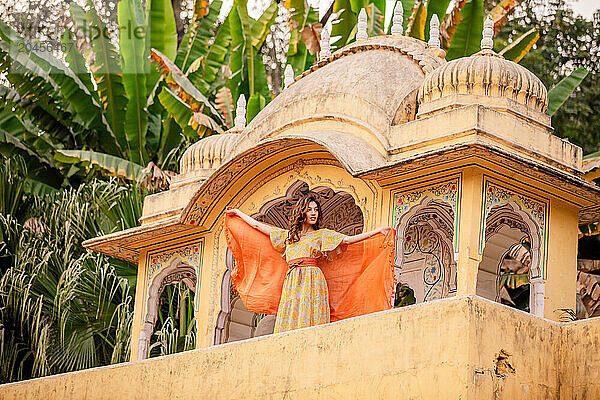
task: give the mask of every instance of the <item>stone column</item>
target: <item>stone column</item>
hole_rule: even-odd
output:
[[[555,198],[551,198],[550,202],[548,223],[547,254],[545,281],[544,310],[543,317],[557,321],[566,314],[560,309],[570,309],[575,310],[576,297],[577,267],[578,225],[578,207]]]
[[[130,352],[130,361],[138,360],[139,344],[141,332],[144,328],[142,325],[142,310],[145,308],[144,305],[146,295],[145,291],[147,286],[146,278],[147,258],[147,252],[141,252],[139,257],[136,290],[135,295],[134,314],[132,326]]]
[[[482,218],[483,196],[483,175],[481,169],[474,167],[469,167],[463,171],[461,199],[459,207],[460,214],[459,219],[458,247],[457,278],[457,295],[475,294],[476,290],[477,274],[479,264],[481,260],[481,253],[483,249],[479,249],[479,245],[480,233],[483,228]]]

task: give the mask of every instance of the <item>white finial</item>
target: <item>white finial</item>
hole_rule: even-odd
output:
[[[402,4],[402,0],[397,0],[396,5],[393,12],[392,24],[391,33],[393,35],[399,36],[403,34],[403,13],[404,13]]]
[[[492,18],[488,15],[484,22],[484,28],[482,34],[483,37],[481,41],[481,47],[482,53],[486,54],[493,53],[493,28],[494,24]]]
[[[294,72],[292,67],[289,63],[285,68],[284,75],[284,87],[286,88],[290,86],[294,81]]]
[[[331,54],[330,45],[330,36],[329,31],[327,27],[324,27],[321,33],[321,41],[320,45],[321,49],[319,55],[319,60],[323,60],[328,58]]]
[[[234,123],[234,130],[243,130],[246,125],[246,100],[244,94],[240,94],[237,103],[236,111],[236,115]]]
[[[358,18],[357,27],[356,40],[364,40],[368,38],[367,29],[367,16],[366,12],[364,8],[362,8],[359,14]]]
[[[441,46],[439,35],[440,35],[439,28],[439,20],[437,14],[433,14],[433,15],[430,21],[430,37],[428,42],[429,46],[436,48],[440,48]]]

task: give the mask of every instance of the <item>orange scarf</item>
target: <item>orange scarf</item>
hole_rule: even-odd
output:
[[[395,284],[393,258],[394,260],[395,230],[390,230],[387,235],[377,234],[369,238],[347,246],[342,253],[333,260],[318,259],[318,263],[325,277],[328,286],[331,321],[334,321],[384,310],[391,308]],[[239,217],[224,215],[224,227],[227,243],[236,260],[236,266],[231,276],[233,284],[248,310],[253,312],[276,315],[288,266],[283,256],[272,247],[269,236],[253,228]]]

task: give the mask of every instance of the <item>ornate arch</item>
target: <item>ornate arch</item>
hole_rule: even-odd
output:
[[[354,235],[362,232],[364,227],[364,217],[361,209],[355,202],[355,198],[345,191],[337,191],[325,186],[318,186],[310,189],[308,183],[302,180],[296,180],[287,188],[285,195],[267,202],[261,206],[258,212],[251,215],[258,220],[282,228],[287,228],[289,217],[297,200],[311,191],[319,195],[323,214],[323,227],[329,228],[348,235]],[[228,248],[226,254],[226,264],[227,268],[221,279],[221,293],[220,310],[217,316],[213,344],[219,344],[227,342],[229,338],[228,327],[235,301],[239,299],[231,283],[231,273],[236,263]],[[267,315],[259,324],[264,322],[263,326],[258,326],[252,332],[252,337],[259,332],[261,334],[272,333],[272,326],[268,327],[270,320]]]
[[[157,274],[153,277],[148,287],[146,306],[146,311],[143,320],[143,324],[138,344],[138,360],[147,358],[150,341],[156,321],[158,310],[159,299],[162,292],[167,285],[182,281],[192,292],[196,292],[197,276],[196,269],[192,266],[180,258],[175,258],[165,267],[160,269]]]
[[[424,292],[422,301],[449,296],[456,290],[456,256],[453,251],[454,233],[454,211],[451,205],[442,200],[435,199],[430,196],[424,196],[419,203],[414,205],[401,215],[396,226],[397,232],[395,261],[397,277],[402,281],[401,275],[405,266],[406,257],[423,257],[425,261],[422,267],[422,281],[418,286],[423,288]],[[438,262],[432,263],[426,260],[430,258]],[[414,296],[419,297],[416,291]],[[411,275],[416,272],[412,271]]]
[[[503,226],[507,226],[511,228],[519,231],[528,237],[531,245],[531,261],[529,270],[530,284],[530,312],[535,315],[543,317],[545,286],[543,275],[543,271],[541,266],[543,258],[543,235],[542,228],[532,217],[530,212],[525,211],[518,202],[512,199],[498,202],[486,209],[486,214],[482,231],[483,246],[480,251],[483,256],[486,244]]]

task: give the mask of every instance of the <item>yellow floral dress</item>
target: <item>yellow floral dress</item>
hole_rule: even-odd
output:
[[[338,247],[344,238],[343,234],[327,229],[321,229],[307,233],[297,243],[285,244],[289,232],[275,227],[270,236],[271,242],[276,251],[283,252],[290,268],[284,282],[274,330],[275,333],[322,324],[330,322],[329,298],[327,285],[324,275],[315,262],[317,258],[326,257]],[[301,266],[296,266],[296,259],[304,259]],[[309,258],[314,260],[305,260]]]

